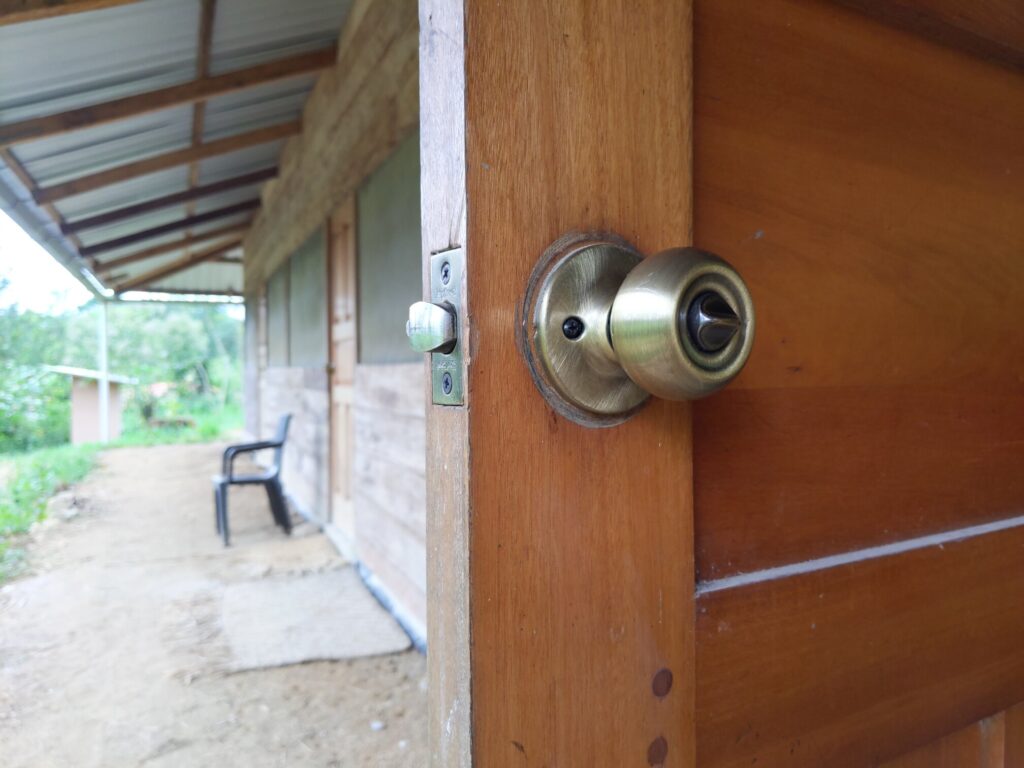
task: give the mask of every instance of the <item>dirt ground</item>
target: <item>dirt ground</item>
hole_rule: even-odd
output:
[[[236,488],[231,491],[232,548],[224,550],[214,532],[209,478],[219,462],[220,445],[120,449],[106,452],[87,481],[53,502],[51,518],[34,532],[29,546],[30,572],[0,589],[0,763],[7,768],[173,767],[352,766],[426,766],[426,660],[415,652],[351,661],[323,662],[231,674],[222,671],[228,651],[218,626],[219,602],[225,586],[242,581],[342,566],[341,560],[324,536],[306,523],[287,539],[273,525],[260,488]]]

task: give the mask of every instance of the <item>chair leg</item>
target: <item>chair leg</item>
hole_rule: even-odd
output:
[[[219,486],[215,486],[213,490],[215,509],[215,517],[216,531],[219,536],[222,532],[221,511]]]
[[[220,485],[218,488],[218,499],[219,529],[223,539],[224,547],[230,546],[230,538],[228,522],[227,497],[227,485]]]
[[[281,527],[286,534],[290,534],[291,530],[291,523],[286,501],[285,501],[281,487],[277,480],[270,480],[265,483],[265,487],[267,492],[272,513],[276,523]]]

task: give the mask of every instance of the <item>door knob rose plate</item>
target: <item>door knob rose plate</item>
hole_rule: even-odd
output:
[[[736,376],[748,359],[754,336],[754,315],[751,297],[740,275],[720,257],[692,248],[671,249],[647,258],[620,237],[606,234],[571,234],[560,239],[547,249],[531,275],[517,323],[520,345],[538,389],[558,413],[580,424],[598,427],[618,424],[634,415],[652,395],[675,400],[697,399],[716,392]]]

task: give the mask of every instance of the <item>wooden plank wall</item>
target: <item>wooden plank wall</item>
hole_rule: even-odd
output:
[[[329,409],[327,372],[322,369],[295,367],[268,367],[262,372],[260,385],[261,432],[263,436],[274,435],[280,415],[290,412],[293,416],[284,455],[282,478],[285,491],[304,514],[323,521],[329,513],[329,478],[328,471]]]
[[[355,381],[354,418],[355,427],[354,484],[356,546],[361,561],[380,579],[406,619],[411,619],[421,638],[426,636],[426,433],[425,376],[423,363],[388,365],[357,364]]]
[[[418,126],[418,24],[416,0],[355,0],[340,36],[337,65],[322,74],[304,106],[301,134],[287,141],[280,157],[278,178],[263,185],[262,206],[245,240],[245,282],[247,292],[262,284],[274,270],[285,259],[353,193],[361,182]]]
[[[1024,334],[1018,333],[1024,299],[1024,74],[823,0],[696,1],[695,243],[729,258],[747,279],[758,310],[758,339],[748,366],[730,388],[694,407],[694,479],[698,585],[697,666],[698,764],[705,767],[765,765],[859,767],[891,759],[1024,700],[1024,529],[1017,518],[1024,509]],[[1004,527],[958,541],[913,545],[905,553],[871,549],[992,522]],[[846,564],[814,563],[815,559],[856,552]]]

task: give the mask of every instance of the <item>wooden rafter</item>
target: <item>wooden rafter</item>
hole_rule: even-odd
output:
[[[335,54],[332,49],[298,55],[284,60],[264,63],[245,69],[213,76],[200,76],[188,82],[150,92],[51,115],[27,119],[0,126],[0,146],[8,146],[22,142],[36,140],[190,103],[200,105],[205,99],[321,70],[333,62]]]
[[[167,243],[163,243],[120,257],[104,261],[92,260],[94,270],[107,277],[115,270],[125,265],[152,258],[176,251],[186,250],[219,237],[232,236],[242,236],[248,227],[248,222],[241,224],[234,224],[204,233],[189,235],[183,238]]]
[[[6,25],[101,9],[121,5],[137,2],[137,0],[0,0],[0,25]]]
[[[234,189],[253,185],[274,177],[277,172],[277,167],[272,167],[201,186],[93,216],[65,223],[61,228],[66,235],[132,218],[139,215]]]
[[[169,276],[204,262],[215,258],[241,245],[241,238],[236,237],[218,243],[211,247],[161,266],[117,284],[114,289],[117,294],[140,287]]]
[[[202,0],[202,5],[198,35],[197,47],[196,78],[203,78],[209,75],[216,7],[216,0]],[[202,143],[205,121],[206,101],[195,101],[192,110],[192,121],[191,138],[192,146],[195,147]],[[194,162],[189,165],[188,184],[189,189],[195,188],[199,184],[200,166],[199,162]],[[189,216],[193,215],[196,209],[194,203],[190,203],[187,210]]]
[[[37,203],[48,203],[163,170],[183,165],[199,160],[282,139],[300,132],[301,121],[292,121],[250,131],[203,143],[196,147],[190,147],[137,161],[38,190],[35,197]]]
[[[196,215],[110,240],[80,248],[79,252],[81,256],[90,257],[136,243],[181,230],[187,230],[193,227],[223,218],[249,212],[259,207],[261,201],[257,198]]]

